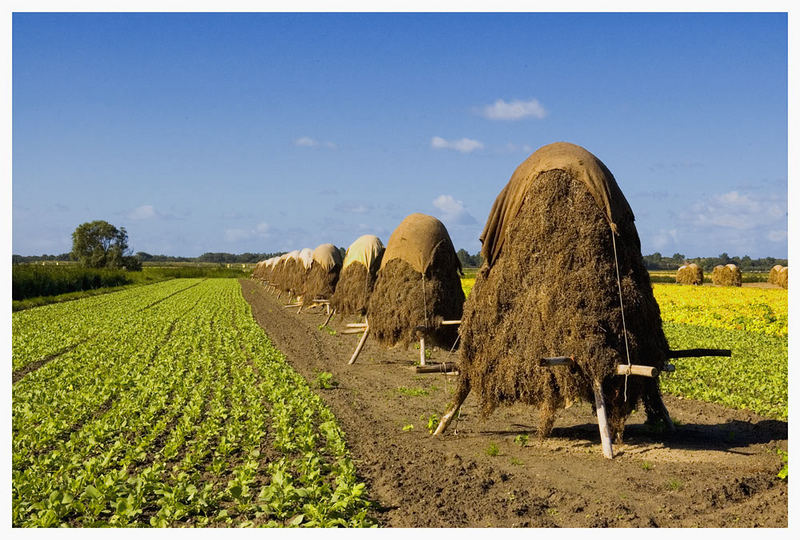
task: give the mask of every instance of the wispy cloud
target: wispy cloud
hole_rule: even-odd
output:
[[[295,146],[302,147],[313,148],[322,147],[330,149],[336,149],[337,145],[330,141],[319,141],[307,136],[296,138],[293,142]]]
[[[346,213],[355,214],[366,214],[373,210],[373,206],[367,203],[352,201],[345,201],[338,203],[335,207],[336,210]]]
[[[533,98],[527,101],[519,100],[514,100],[507,102],[502,99],[498,99],[492,104],[480,107],[477,112],[482,116],[491,120],[509,120],[513,121],[531,117],[541,119],[547,115],[547,111],[537,99]]]
[[[484,149],[484,144],[477,140],[466,138],[450,141],[438,136],[434,136],[431,140],[431,147],[435,149],[448,149],[455,150],[462,153],[470,153],[476,150]]]
[[[439,196],[432,201],[433,206],[439,210],[439,214],[442,220],[450,224],[459,225],[466,225],[475,224],[476,220],[466,209],[462,201],[456,199],[451,195],[443,195]]]
[[[692,206],[691,212],[685,216],[701,226],[710,226],[734,229],[742,231],[761,228],[779,223],[786,223],[787,217],[787,208],[786,201],[767,194],[762,195],[737,191],[731,191],[726,193],[713,196]]]
[[[228,242],[237,242],[256,238],[261,239],[266,239],[272,237],[272,228],[267,222],[261,222],[251,228],[231,228],[225,229],[225,240]]]
[[[129,219],[136,220],[145,220],[154,218],[158,216],[158,213],[153,205],[142,205],[130,211],[127,216]]]

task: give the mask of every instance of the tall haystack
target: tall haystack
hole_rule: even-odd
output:
[[[704,277],[702,268],[698,265],[694,263],[689,263],[681,266],[676,273],[676,283],[690,285],[702,285]]]
[[[296,292],[295,283],[296,276],[299,271],[300,264],[299,259],[299,250],[293,250],[285,255],[283,264],[278,264],[276,280],[279,288],[285,292]]]
[[[556,410],[580,399],[603,404],[603,420],[608,410],[611,435],[621,436],[626,418],[642,399],[649,416],[667,419],[656,378],[617,376],[617,366],[630,363],[662,369],[667,359],[668,345],[661,326],[660,310],[652,292],[649,275],[644,265],[633,213],[609,169],[590,152],[570,143],[556,143],[540,148],[518,167],[495,201],[481,236],[483,263],[464,310],[461,327],[460,380],[455,402],[436,432],[441,433],[471,389],[477,393],[483,415],[489,415],[497,406],[519,402],[536,406],[540,412],[540,434],[545,437],[551,431]],[[542,359],[559,357],[548,364]],[[620,307],[620,289],[625,312]]]
[[[768,283],[772,283],[776,285],[780,286],[784,288],[788,288],[788,268],[781,265],[775,265],[771,268],[768,279]]]
[[[303,292],[303,303],[307,304],[317,298],[330,299],[335,290],[342,264],[342,259],[340,251],[333,244],[327,243],[321,245],[314,249],[312,256],[313,263],[306,277]]]
[[[257,262],[255,266],[251,275],[252,278],[258,280],[263,280],[265,277],[267,260],[263,260],[258,262]]]
[[[405,218],[392,234],[385,250],[373,292],[370,297],[367,312],[370,330],[380,343],[390,346],[400,343],[407,347],[412,341],[419,339],[416,326],[424,326],[428,329],[425,337],[433,344],[448,348],[454,345],[457,335],[456,326],[442,326],[441,321],[461,318],[465,298],[460,281],[461,266],[446,228],[440,221],[431,216],[415,213]]]
[[[339,313],[350,315],[362,315],[366,313],[368,301],[373,289],[377,273],[381,263],[384,250],[384,245],[378,237],[373,235],[363,235],[353,242],[347,250],[334,294],[330,297],[330,306]]]
[[[292,290],[298,295],[302,295],[305,288],[305,284],[309,273],[313,264],[313,251],[309,248],[302,248],[298,254],[298,263],[296,271],[292,277],[290,278],[292,283]]]
[[[742,283],[742,277],[740,269],[734,264],[728,264],[726,265],[719,265],[715,266],[712,272],[711,279],[713,284],[723,286],[732,286],[741,287]]]

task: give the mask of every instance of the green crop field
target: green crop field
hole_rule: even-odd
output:
[[[176,279],[110,294],[27,310],[13,314],[12,467],[12,525],[17,526],[287,526],[371,525],[364,485],[358,482],[341,430],[321,399],[311,391],[303,378],[292,370],[256,324],[235,279]]]

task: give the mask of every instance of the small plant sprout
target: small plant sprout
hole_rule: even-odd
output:
[[[413,430],[414,428],[413,424],[407,424],[403,426],[402,431],[404,431],[404,432]]]
[[[514,443],[520,446],[520,447],[524,447],[526,446],[529,439],[529,435],[527,434],[518,434],[514,439]]]
[[[426,426],[430,434],[433,434],[439,423],[440,419],[438,415],[432,412],[428,417]]]
[[[492,442],[489,446],[485,451],[488,456],[494,457],[499,455],[499,449],[496,443]]]
[[[641,463],[641,468],[646,471],[652,470],[653,466],[652,463],[648,462],[649,461],[645,461]]]
[[[318,388],[323,389],[330,389],[339,386],[337,382],[333,381],[333,374],[329,372],[320,372],[317,376],[315,381]]]

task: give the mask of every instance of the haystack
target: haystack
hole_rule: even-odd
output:
[[[702,268],[698,265],[694,263],[689,263],[681,266],[676,273],[676,283],[690,285],[702,285],[704,277]]]
[[[276,280],[278,287],[283,291],[288,292],[297,291],[295,285],[296,277],[299,271],[300,266],[299,257],[299,250],[295,250],[285,254],[283,264],[278,264]]]
[[[713,284],[723,286],[732,286],[741,287],[742,283],[742,277],[740,269],[734,264],[728,264],[726,265],[719,265],[715,266],[712,272],[711,279]]]
[[[788,268],[781,265],[775,265],[771,268],[768,279],[768,283],[772,283],[784,288],[788,288]]]
[[[519,166],[494,203],[481,237],[484,262],[465,307],[461,327],[460,381],[455,401],[436,432],[441,434],[471,389],[476,391],[483,416],[501,405],[524,402],[540,410],[540,434],[545,437],[551,431],[556,410],[580,399],[598,403],[598,420],[611,454],[610,436],[621,437],[625,419],[642,399],[649,416],[668,419],[656,378],[617,376],[618,366],[630,363],[662,369],[667,359],[668,345],[661,326],[660,313],[643,260],[633,213],[608,168],[586,149],[567,143],[554,143],[538,150]],[[620,288],[627,327],[627,347],[620,302]],[[544,366],[541,359],[561,357]],[[604,432],[606,413],[611,429]]]
[[[391,235],[382,259],[375,286],[369,300],[367,311],[370,330],[381,344],[391,346],[400,343],[406,346],[419,338],[417,326],[427,327],[425,337],[430,343],[449,348],[453,346],[457,337],[456,326],[442,326],[441,321],[460,319],[465,298],[460,281],[461,266],[446,228],[440,221],[431,216],[415,213],[406,217]]]
[[[384,250],[384,245],[378,237],[373,235],[363,235],[353,242],[347,250],[334,294],[330,298],[331,307],[339,313],[350,315],[365,315],[369,298],[373,290],[376,276],[381,263]]]
[[[329,299],[335,290],[342,264],[342,259],[340,251],[333,244],[327,243],[321,245],[314,249],[312,256],[313,263],[306,277],[303,292],[303,304],[305,305],[318,298]]]

